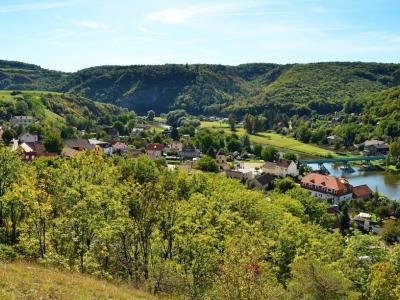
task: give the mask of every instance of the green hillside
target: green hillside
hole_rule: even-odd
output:
[[[64,73],[46,70],[37,66],[14,62],[0,61],[0,89],[39,89],[75,93],[84,97],[132,109],[141,114],[153,108],[157,113],[166,112],[173,109],[183,108],[193,114],[226,114],[233,110],[240,116],[247,112],[258,113],[270,112],[304,116],[314,113],[325,114],[341,110],[346,99],[359,99],[368,94],[378,92],[400,84],[400,64],[334,62],[326,63],[280,65],[274,64],[248,64],[236,66],[210,65],[180,65],[170,64],[166,65],[104,66],[89,68],[73,73]]]
[[[35,119],[43,122],[43,123],[53,127],[58,127],[72,123],[79,124],[79,122],[85,123],[88,119],[95,123],[101,117],[105,115],[118,115],[124,110],[111,104],[100,103],[78,96],[71,94],[66,94],[54,92],[36,91],[16,91],[2,90],[0,93],[0,119],[7,120],[14,115],[33,115]]]
[[[97,280],[91,277],[76,273],[62,272],[52,268],[46,268],[36,264],[20,262],[6,263],[2,262],[0,265],[0,299],[86,299],[139,299],[143,300],[148,299],[158,299],[155,297],[135,289],[131,288],[126,285],[117,285],[100,280]]]

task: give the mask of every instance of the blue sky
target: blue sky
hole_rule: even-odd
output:
[[[53,0],[0,0],[0,59],[15,60],[38,64],[47,68],[66,71],[72,71],[96,65],[115,64],[214,63],[234,65],[251,62],[271,62],[280,63],[332,61],[361,61],[400,62],[400,0],[337,0],[333,1],[311,0],[252,0],[208,1],[148,0],[144,1],[114,0]]]

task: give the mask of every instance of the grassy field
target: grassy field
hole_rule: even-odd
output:
[[[335,152],[325,149],[319,147],[311,144],[306,144],[291,137],[271,132],[262,132],[255,135],[250,135],[250,139],[252,143],[264,145],[270,145],[280,149],[285,149],[302,154],[314,156],[337,156]],[[222,130],[227,133],[232,133],[227,123],[215,122],[210,122],[201,122],[201,127],[216,130]],[[244,128],[238,127],[235,133],[242,137],[245,133]]]
[[[67,273],[24,262],[2,263],[0,265],[0,299],[75,299],[144,299],[152,300],[157,298],[141,291],[131,288],[126,285],[118,285],[79,274],[75,273]]]

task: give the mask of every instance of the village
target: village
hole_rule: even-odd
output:
[[[62,149],[59,153],[47,151],[43,143],[43,137],[35,133],[25,131],[11,141],[12,151],[19,151],[24,161],[30,161],[42,157],[54,157],[59,155],[65,158],[70,158],[82,151],[92,150],[109,155],[127,155],[135,157],[146,155],[152,159],[159,160],[170,169],[181,168],[187,170],[199,170],[198,163],[205,156],[195,145],[194,137],[184,133],[177,140],[171,137],[172,127],[163,123],[161,128],[153,125],[149,122],[144,121],[138,123],[131,131],[129,138],[120,135],[114,127],[104,127],[103,129],[106,134],[105,139],[98,139],[83,132],[81,138],[69,139],[64,139]],[[337,177],[330,175],[322,169],[313,170],[301,165],[295,157],[287,159],[284,152],[279,152],[272,161],[259,161],[250,153],[234,153],[222,148],[215,153],[216,170],[230,178],[236,179],[249,188],[262,190],[266,195],[275,188],[275,181],[284,179],[289,180],[316,197],[324,200],[328,203],[327,210],[335,215],[340,212],[339,204],[351,200],[362,200],[366,201],[379,196],[366,184],[354,186],[349,183],[345,177]],[[383,221],[370,212],[361,211],[352,217],[350,222],[362,231],[367,232],[379,233],[381,229],[379,225]],[[370,156],[379,155],[388,155],[389,145],[383,141],[375,140],[368,140],[354,147],[361,148],[360,155]],[[32,116],[15,116],[10,119],[11,126],[26,128],[36,121]],[[327,140],[331,142],[336,136],[329,136]],[[149,136],[153,136],[153,142],[149,142]],[[220,122],[228,122],[226,120],[216,119]],[[386,216],[392,220],[395,216]],[[211,118],[207,121],[215,122]],[[159,142],[154,142],[157,138]]]

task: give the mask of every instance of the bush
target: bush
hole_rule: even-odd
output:
[[[0,242],[0,260],[3,261],[10,261],[14,260],[17,256],[17,254],[14,249],[14,248],[8,245],[2,244]]]
[[[209,156],[207,156],[200,158],[197,165],[198,169],[199,169],[206,172],[218,172],[219,170],[219,166],[216,160]]]

